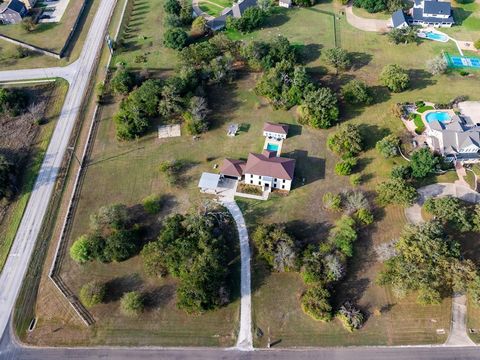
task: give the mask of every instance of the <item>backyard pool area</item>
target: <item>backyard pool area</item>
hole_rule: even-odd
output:
[[[276,144],[268,143],[266,149],[270,151],[278,151],[279,146]]]
[[[445,34],[439,32],[429,31],[420,31],[417,35],[419,36],[418,37],[427,39],[435,41],[443,42],[447,42],[449,39],[449,37]]]
[[[428,113],[427,113],[425,117],[427,123],[437,120],[444,123],[444,122],[448,122],[451,121],[451,116],[449,112],[445,111],[432,111]]]

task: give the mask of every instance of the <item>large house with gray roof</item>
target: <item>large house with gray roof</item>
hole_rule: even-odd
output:
[[[221,13],[221,15],[208,21],[207,20],[207,25],[213,30],[219,30],[223,29],[226,25],[226,21],[227,17],[231,16],[237,18],[241,18],[244,12],[249,8],[257,5],[257,0],[241,0],[236,2],[230,7],[225,8]],[[195,14],[200,16],[202,14]]]
[[[463,162],[476,162],[480,160],[480,124],[474,123],[470,117],[461,115],[453,115],[449,122],[443,122],[438,120],[434,120],[426,123],[426,128],[427,142],[432,149],[446,157],[448,159]]]
[[[18,0],[12,0],[4,2],[0,5],[0,23],[5,25],[10,24],[16,24],[21,22],[23,17],[27,14],[27,9],[24,4],[24,3]]]
[[[446,1],[432,0],[415,0],[414,5],[406,14],[402,10],[398,10],[392,14],[391,23],[392,27],[397,28],[402,28],[409,25],[414,25],[438,27],[451,27],[455,23],[450,2]]]

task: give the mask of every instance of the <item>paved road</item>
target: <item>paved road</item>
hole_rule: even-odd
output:
[[[65,68],[41,69],[0,72],[0,81],[25,79],[29,77],[38,78],[54,76],[66,77],[70,84],[63,107],[32,192],[3,271],[0,276],[0,334],[4,333],[27,269],[37,237],[53,191],[56,178],[64,156],[75,122],[78,117],[91,74],[96,65],[96,61],[104,39],[104,34],[110,19],[116,0],[102,0],[86,37],[85,44],[78,60],[73,64]]]
[[[408,208],[404,210],[408,221],[414,224],[419,224],[424,222],[421,211],[423,205],[426,199],[433,197],[438,197],[453,196],[469,202],[475,203],[480,202],[480,194],[463,185],[459,180],[454,183],[441,183],[429,185],[418,189],[419,196],[416,203]],[[467,333],[467,297],[463,294],[457,293],[452,296],[452,322],[449,336],[445,344],[449,346],[474,346],[475,344],[470,338]]]
[[[245,351],[253,350],[251,311],[251,272],[250,268],[251,256],[249,245],[249,240],[248,233],[244,218],[240,209],[233,198],[222,198],[222,203],[229,211],[235,220],[239,236],[241,256],[241,300],[240,327],[237,342],[237,349]]]

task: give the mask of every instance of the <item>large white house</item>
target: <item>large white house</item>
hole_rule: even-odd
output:
[[[226,158],[220,166],[220,172],[221,176],[238,180],[244,180],[245,184],[259,186],[263,191],[267,191],[275,189],[283,191],[290,191],[292,186],[296,161],[293,159],[279,156],[279,151],[276,149],[265,148],[261,154],[255,153],[250,153],[246,161]],[[288,126],[279,124],[266,123],[264,127],[264,137],[282,141],[286,138],[288,131]]]
[[[408,25],[414,25],[438,27],[451,27],[455,22],[452,13],[451,3],[447,1],[431,0],[415,0],[414,5],[406,14],[402,10],[398,10],[392,14],[391,23],[393,28],[402,28]]]

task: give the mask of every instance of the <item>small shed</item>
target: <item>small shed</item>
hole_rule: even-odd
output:
[[[220,175],[218,174],[203,172],[199,181],[198,186],[201,190],[202,192],[215,191],[215,194],[217,188],[220,181]]]
[[[235,137],[239,129],[239,125],[237,124],[231,124],[228,126],[227,135],[231,137]]]

